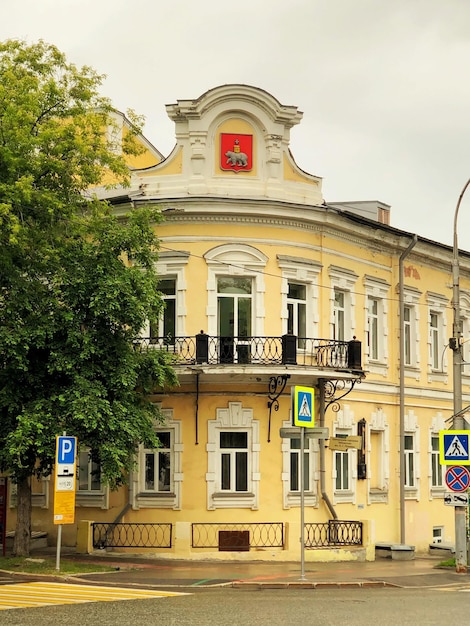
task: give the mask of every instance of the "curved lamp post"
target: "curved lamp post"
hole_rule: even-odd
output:
[[[453,336],[450,344],[453,351],[453,407],[454,411],[453,420],[453,430],[464,430],[464,421],[462,407],[462,345],[463,341],[462,324],[460,309],[460,271],[457,226],[458,215],[462,198],[470,184],[470,178],[463,188],[458,200],[454,215],[452,276],[453,280]],[[467,573],[467,544],[466,507],[455,507],[455,547],[456,569],[457,573]]]

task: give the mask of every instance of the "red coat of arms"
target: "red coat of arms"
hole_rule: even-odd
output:
[[[244,134],[221,133],[221,142],[220,165],[221,169],[227,171],[250,171],[252,168],[253,154],[253,136]]]

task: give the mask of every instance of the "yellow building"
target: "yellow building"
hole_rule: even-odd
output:
[[[78,531],[80,550],[93,548],[142,549],[170,558],[298,559],[300,552],[301,502],[303,498],[307,560],[373,559],[376,543],[407,543],[426,553],[431,543],[454,543],[454,508],[444,504],[445,468],[439,463],[439,431],[450,427],[452,412],[452,353],[447,345],[452,331],[451,249],[390,226],[390,207],[380,202],[324,203],[321,178],[300,170],[289,149],[290,129],[301,121],[302,113],[294,106],[281,105],[270,93],[245,85],[223,85],[194,100],[180,100],[166,109],[175,126],[176,146],[168,158],[133,168],[131,189],[114,190],[109,196],[119,213],[145,203],[160,206],[165,220],[157,227],[161,245],[158,266],[166,308],[158,328],[145,328],[142,341],[147,349],[161,348],[176,353],[180,387],[155,395],[168,421],[158,428],[162,445],[159,450],[138,450],[136,468],[127,487],[113,494],[103,487],[84,450],[81,454],[75,525],[64,527],[64,542],[74,544]],[[302,456],[299,432],[292,429],[291,390],[297,386],[315,389],[315,401],[294,411],[329,432],[306,438]],[[49,486],[43,482],[35,496],[34,527],[53,531]],[[470,325],[470,256],[462,253],[462,312],[466,336]],[[464,392],[470,382],[464,368]],[[300,402],[311,398],[299,391]]]

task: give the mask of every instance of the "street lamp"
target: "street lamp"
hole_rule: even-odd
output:
[[[463,362],[462,351],[463,336],[462,329],[462,322],[460,312],[460,288],[459,284],[460,276],[459,253],[458,247],[457,222],[460,205],[464,194],[470,184],[469,178],[462,190],[455,210],[453,236],[453,261],[452,266],[453,288],[453,336],[450,344],[453,351],[453,406],[454,410],[453,421],[453,430],[464,430],[464,420],[462,408],[462,366]],[[466,508],[458,506],[455,509],[455,549],[456,569],[457,573],[467,573],[467,540],[466,517]]]

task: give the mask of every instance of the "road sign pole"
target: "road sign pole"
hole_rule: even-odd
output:
[[[300,523],[301,565],[301,573],[300,580],[305,580],[305,552],[304,529],[304,512],[305,508],[304,495],[304,450],[305,432],[305,428],[301,426],[300,431],[300,470],[299,474],[300,480],[300,500],[301,518]]]
[[[59,571],[60,569],[60,560],[61,548],[62,528],[62,524],[59,524],[58,527],[57,541],[56,550],[56,570]],[[56,489],[57,481],[57,463],[56,461],[55,476],[55,487]],[[66,436],[66,431],[63,431],[63,436]],[[57,449],[56,453],[58,456],[58,451]]]
[[[60,564],[61,546],[62,528],[62,524],[59,524],[58,527],[57,541],[56,554],[56,570],[59,571],[60,569]]]

